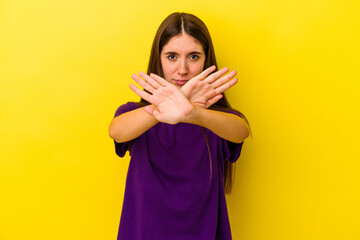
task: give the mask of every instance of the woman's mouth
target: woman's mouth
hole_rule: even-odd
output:
[[[176,84],[176,85],[181,86],[185,85],[188,81],[189,80],[174,80]]]

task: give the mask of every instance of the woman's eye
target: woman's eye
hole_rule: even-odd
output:
[[[173,60],[177,59],[176,58],[175,55],[168,55],[168,59]]]
[[[193,60],[195,60],[199,58],[199,56],[197,55],[192,55],[189,57]]]

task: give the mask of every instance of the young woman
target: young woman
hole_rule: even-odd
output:
[[[235,70],[228,73],[228,67],[215,71],[217,67],[213,46],[209,32],[203,22],[193,15],[184,13],[173,13],[164,20],[157,31],[153,44],[147,73],[132,74],[132,78],[145,90],[141,90],[131,83],[130,88],[142,98],[139,103],[129,102],[119,107],[109,127],[109,135],[115,142],[116,153],[122,158],[128,150],[131,156],[126,183],[125,193],[118,235],[118,239],[155,240],[208,240],[212,239],[225,240],[231,239],[231,232],[225,198],[225,190],[231,188],[232,165],[240,155],[242,144],[249,134],[249,128],[246,118],[239,112],[231,108],[223,93],[237,82]]]

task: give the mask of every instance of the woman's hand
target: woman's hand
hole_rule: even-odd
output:
[[[211,66],[195,77],[188,81],[185,85],[181,87],[181,91],[188,100],[192,103],[204,108],[208,108],[222,98],[223,96],[221,93],[228,89],[237,83],[238,79],[232,79],[236,74],[235,70],[226,75],[223,75],[230,70],[226,67],[216,72],[211,74],[216,68],[215,66]]]
[[[139,88],[132,84],[130,84],[130,88],[139,96],[147,101],[153,105],[151,105],[144,107],[144,110],[151,115],[155,117],[158,121],[171,124],[174,124],[185,121],[190,114],[191,114],[193,110],[193,106],[186,97],[182,94],[178,88],[164,79],[154,74],[148,75],[140,71],[139,76],[133,73],[132,77],[136,82],[151,94],[139,89]],[[143,79],[139,78],[142,77]]]

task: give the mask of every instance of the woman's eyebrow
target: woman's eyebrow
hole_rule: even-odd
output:
[[[202,54],[202,52],[194,51],[193,51],[189,53],[189,55],[196,54]]]
[[[164,54],[168,54],[175,55],[179,53],[177,53],[172,51],[169,51],[164,53]]]
[[[175,55],[179,53],[173,51],[169,51],[164,53],[164,54],[168,54]],[[197,51],[193,51],[189,53],[188,54],[188,55],[197,54],[202,54],[202,52]]]

